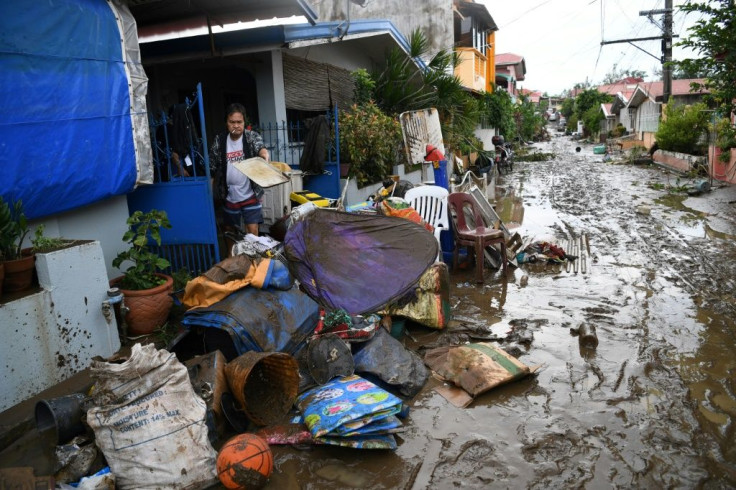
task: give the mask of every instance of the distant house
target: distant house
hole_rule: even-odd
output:
[[[525,80],[526,68],[524,56],[512,53],[496,54],[496,78],[495,76],[496,85],[505,89],[512,97],[514,101],[518,94],[517,82]]]
[[[663,81],[644,82],[632,77],[613,84],[602,85],[596,88],[599,92],[613,95],[614,99],[610,106],[602,105],[601,109],[606,117],[606,127],[622,124],[628,132],[635,133],[638,141],[648,148],[654,144],[654,134],[658,129],[662,112],[663,98]],[[684,104],[691,104],[700,101],[705,91],[691,92],[690,83],[704,81],[701,79],[672,80],[672,92],[669,103]]]
[[[530,90],[528,89],[520,88],[518,91],[519,95],[527,97],[530,102],[535,105],[538,105],[542,97],[542,91],[536,91]]]
[[[453,4],[454,28],[453,26],[455,52],[459,55],[461,62],[455,69],[455,74],[460,80],[464,87],[476,92],[490,92],[495,79],[495,32],[498,28],[485,5],[471,1],[459,0],[454,0]]]
[[[616,127],[617,121],[616,115],[612,111],[613,103],[604,103],[600,105],[605,119],[601,122],[600,128],[600,132],[602,135],[606,135]]]

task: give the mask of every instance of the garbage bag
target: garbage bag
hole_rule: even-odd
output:
[[[210,444],[205,419],[206,403],[194,393],[186,367],[177,360],[175,355],[165,350],[158,350],[152,345],[134,344],[130,358],[121,363],[100,361],[93,361],[90,370],[95,383],[93,394],[95,406],[87,411],[87,422],[94,432],[97,444],[115,476],[118,489],[206,488],[217,481],[215,467],[216,453]]]
[[[360,344],[355,344],[353,356],[356,373],[368,373],[375,376],[386,384],[396,387],[402,395],[412,397],[420,391],[428,379],[429,373],[421,358],[416,354],[404,347],[402,343],[393,337],[381,327],[370,341]]]
[[[343,309],[352,315],[372,313],[381,309],[410,293],[421,276],[437,257],[438,245],[433,235],[427,232],[422,226],[409,221],[385,216],[348,213],[326,209],[317,209],[289,228],[285,238],[285,253],[292,275],[299,280],[304,291],[318,303],[329,310]]]

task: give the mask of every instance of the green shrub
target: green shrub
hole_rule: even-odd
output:
[[[708,108],[702,103],[687,106],[672,103],[666,106],[665,116],[661,122],[655,136],[659,149],[690,154],[702,154],[702,149],[699,141],[708,129],[709,113],[704,111]]]
[[[339,112],[340,144],[341,150],[345,153],[350,164],[348,175],[356,180],[359,187],[383,180],[388,175],[393,174],[393,165],[397,163],[400,156],[400,148],[402,144],[402,134],[398,120],[383,113],[374,102],[370,101],[362,105],[354,105],[347,111]]]

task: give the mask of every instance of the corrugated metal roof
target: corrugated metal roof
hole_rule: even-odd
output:
[[[137,23],[139,35],[154,35],[207,26],[208,22],[213,25],[222,25],[239,22],[250,22],[256,20],[265,20],[295,16],[304,16],[312,25],[316,22],[317,14],[306,0],[143,0],[128,0],[128,5]]]

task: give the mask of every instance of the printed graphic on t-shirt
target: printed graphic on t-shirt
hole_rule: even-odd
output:
[[[228,152],[226,156],[229,163],[232,163],[240,161],[244,159],[244,153],[242,149],[241,150],[237,150],[232,152]]]

